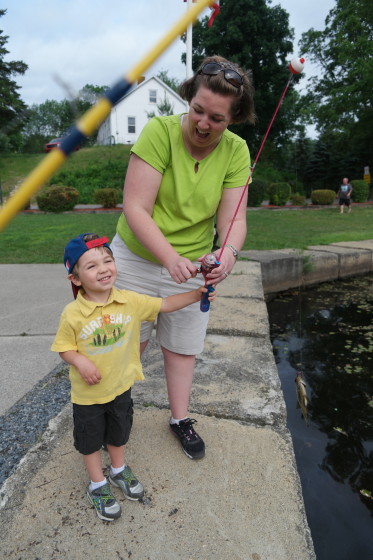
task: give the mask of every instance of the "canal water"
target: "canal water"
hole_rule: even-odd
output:
[[[373,560],[373,325],[373,281],[372,276],[323,284],[316,288],[285,293],[278,296],[267,304],[271,329],[271,341],[287,408],[288,427],[291,434],[301,483],[307,516],[318,560]],[[295,377],[297,372],[302,372],[306,386],[308,405],[306,420],[297,404]]]

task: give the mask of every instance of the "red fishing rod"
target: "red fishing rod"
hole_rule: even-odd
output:
[[[229,227],[221,248],[217,260],[213,253],[205,256],[201,266],[201,271],[206,279],[207,274],[220,265],[222,255],[225,248],[235,220],[253,174],[257,163],[275,119],[284,99],[295,74],[301,73],[304,67],[305,58],[295,58],[290,62],[289,69],[291,74],[279,101],[263,139],[250,171],[249,175],[233,216]],[[201,303],[201,311],[208,311],[209,308],[208,293],[202,296]],[[210,285],[206,286],[210,293],[214,288]]]

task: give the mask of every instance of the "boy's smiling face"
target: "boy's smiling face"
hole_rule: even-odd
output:
[[[71,274],[67,277],[77,286],[82,286],[86,294],[86,298],[93,301],[97,301],[101,303],[105,303],[116,280],[117,274],[116,266],[113,255],[103,247],[98,247],[87,250],[79,259],[76,269],[76,274]]]

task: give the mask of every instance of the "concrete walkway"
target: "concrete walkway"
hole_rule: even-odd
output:
[[[130,558],[134,560],[307,560],[316,558],[306,518],[290,435],[286,427],[286,411],[271,347],[264,293],[275,291],[275,280],[285,289],[296,286],[308,276],[309,284],[372,271],[373,241],[316,247],[302,254],[293,251],[249,252],[250,261],[237,263],[234,273],[220,286],[217,300],[213,306],[205,349],[198,359],[191,403],[191,415],[199,421],[197,428],[206,442],[206,458],[198,463],[188,460],[167,428],[168,408],[160,351],[154,341],[148,346],[144,361],[145,381],[134,387],[135,411],[134,427],[127,449],[127,459],[145,486],[146,497],[141,504],[122,500],[122,518],[111,524],[102,523],[85,502],[86,475],[72,441],[71,405],[67,405],[1,489],[0,523],[2,535],[2,554],[8,559],[79,560],[89,556],[92,560]],[[0,327],[1,378],[0,413],[4,414],[60,361],[49,350],[62,308],[72,298],[62,265],[0,265],[2,304]],[[109,460],[104,453],[105,466]]]

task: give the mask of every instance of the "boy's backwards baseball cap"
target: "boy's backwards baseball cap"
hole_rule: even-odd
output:
[[[64,264],[69,274],[71,273],[75,265],[81,256],[88,250],[96,247],[105,246],[112,252],[109,243],[109,239],[106,237],[101,237],[94,239],[90,241],[84,241],[84,237],[88,235],[95,235],[93,234],[85,233],[80,235],[73,239],[66,245],[64,253]]]

